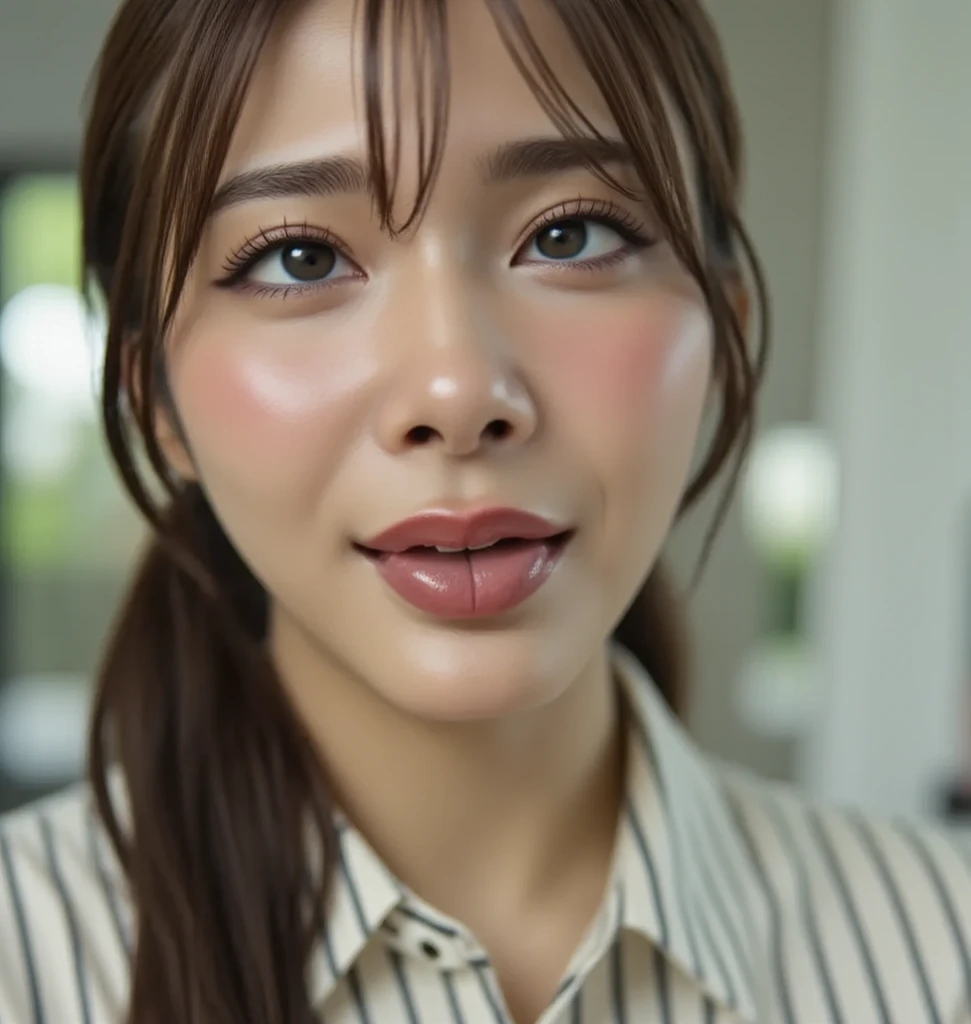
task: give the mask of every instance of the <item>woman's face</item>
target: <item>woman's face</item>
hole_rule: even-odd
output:
[[[620,196],[574,159],[513,65],[482,2],[451,5],[452,92],[446,150],[427,213],[413,231],[394,240],[381,230],[358,165],[367,151],[352,0],[310,2],[276,37],[259,68],[221,177],[225,190],[206,231],[170,343],[171,386],[192,455],[169,450],[178,467],[198,477],[230,538],[271,595],[271,644],[281,665],[316,681],[351,680],[405,711],[436,719],[486,718],[538,706],[558,696],[598,653],[658,554],[685,486],[709,377],[712,326],[698,288],[662,241],[647,206]],[[528,11],[547,58],[574,99],[606,136],[617,136],[601,100],[557,22],[538,5]],[[407,102],[401,112],[400,216],[414,199],[417,121]],[[397,523],[428,512],[439,513],[395,538],[378,536]],[[309,160],[299,175],[246,176]],[[428,546],[475,547],[509,537],[493,549],[439,553]],[[611,168],[635,184],[621,161]]]

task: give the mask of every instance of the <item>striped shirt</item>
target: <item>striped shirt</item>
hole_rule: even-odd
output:
[[[872,820],[857,813],[812,807],[787,789],[712,762],[694,747],[631,657],[618,650],[616,672],[632,709],[628,784],[612,875],[601,906],[540,1024],[878,1024],[971,1024],[971,860],[960,838],[933,828]],[[134,911],[84,786],[8,816],[0,828],[0,1024],[120,1024],[124,1017]],[[487,954],[464,925],[429,906],[396,880],[355,828],[341,824],[338,882],[327,926],[310,966],[308,985],[313,1004],[326,1024],[500,1024],[511,1021]]]

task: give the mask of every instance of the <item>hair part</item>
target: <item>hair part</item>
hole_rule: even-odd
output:
[[[108,332],[101,403],[105,434],[123,482],[155,533],[131,585],[100,667],[89,745],[89,772],[99,812],[130,882],[138,917],[128,1024],[307,1024],[314,1019],[305,986],[305,967],[323,926],[337,848],[330,785],[320,755],[288,701],[264,646],[268,597],[227,538],[199,487],[174,480],[153,430],[155,404],[164,400],[164,343],[197,248],[247,89],[268,39],[303,3],[299,0],[125,0],[101,53],[85,135],[81,177],[85,272],[90,292],[108,299]],[[763,274],[738,212],[742,140],[728,77],[715,34],[698,0],[550,1],[605,100],[676,255],[701,287],[714,324],[714,370],[719,402],[712,442],[680,503],[683,513],[723,474],[726,483],[705,553],[728,503],[752,432],[756,393],[765,358],[768,325]],[[393,234],[413,226],[427,206],[442,159],[448,106],[447,0],[360,0],[369,170],[382,223]],[[667,702],[680,714],[688,686],[687,643],[674,586],[656,564],[614,634],[644,665]],[[519,71],[564,136],[598,135],[557,79],[515,0],[485,0]],[[416,79],[419,179],[411,210],[399,224],[392,218],[400,172],[401,62],[408,53],[423,72]],[[760,334],[749,346],[728,292],[734,276],[744,273],[756,293]],[[696,180],[689,181],[679,158],[667,98],[687,132]],[[116,761],[124,778],[129,804],[123,817],[109,796],[109,775]],[[391,108],[386,110],[382,56],[393,37]],[[702,200],[702,231],[691,218],[692,188]],[[316,838],[317,862],[308,860],[307,825]]]

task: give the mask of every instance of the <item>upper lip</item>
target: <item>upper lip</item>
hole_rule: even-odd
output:
[[[363,546],[376,551],[391,553],[399,553],[415,547],[471,548],[484,547],[504,539],[540,540],[555,537],[567,532],[567,528],[536,514],[512,508],[492,508],[464,514],[442,510],[433,510],[420,513],[406,519],[363,542]]]

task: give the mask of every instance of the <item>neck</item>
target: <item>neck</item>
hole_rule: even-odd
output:
[[[277,633],[274,645],[282,676],[323,754],[339,804],[397,877],[427,902],[462,920],[477,916],[474,899],[488,898],[493,913],[503,913],[507,906],[541,906],[558,898],[566,885],[599,895],[607,881],[623,790],[623,748],[618,706],[605,649],[556,698],[544,706],[494,721],[440,722],[418,719],[388,704],[362,682],[346,677]]]

